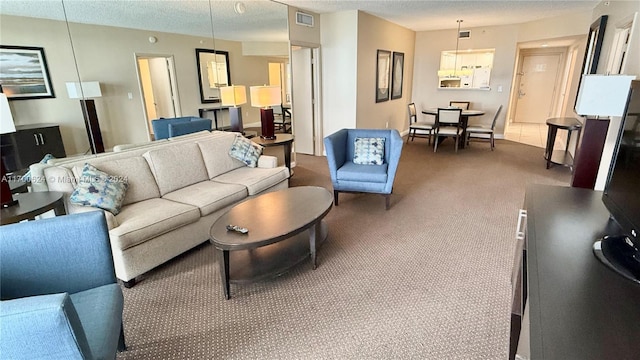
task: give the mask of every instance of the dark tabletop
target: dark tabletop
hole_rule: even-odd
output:
[[[550,118],[546,120],[546,124],[549,125],[555,126],[562,129],[568,129],[573,130],[578,129],[582,127],[582,123],[577,120],[576,118],[566,117],[562,117],[560,118]]]

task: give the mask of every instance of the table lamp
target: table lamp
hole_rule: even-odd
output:
[[[630,89],[630,85],[635,76],[621,75],[603,75],[591,74],[582,76],[576,101],[575,112],[579,115],[586,117],[583,129],[582,140],[576,158],[575,167],[571,186],[590,189],[595,187],[597,176],[608,131],[610,116],[623,116]]]
[[[96,81],[91,81],[87,82],[67,82],[66,85],[69,98],[74,99],[80,99],[86,129],[92,153],[94,154],[101,153],[105,151],[94,101],[92,98],[97,98],[102,96],[100,88],[100,83]]]
[[[6,94],[2,93],[0,89],[0,134],[12,133],[16,131],[15,125],[13,119]],[[17,204],[19,202],[13,198],[6,174],[6,170],[3,157],[1,160],[0,158],[1,166],[1,176],[0,182],[1,186],[0,190],[1,204],[2,208],[10,207]]]
[[[260,107],[261,117],[261,130],[263,139],[271,140],[276,139],[274,125],[274,120],[273,109],[269,106],[280,105],[282,104],[281,95],[281,90],[279,86],[254,86],[250,87],[250,91],[251,105],[254,107]]]
[[[221,102],[223,106],[233,106],[229,108],[229,110],[231,131],[243,133],[244,135],[241,108],[238,106],[247,103],[246,92],[246,86],[237,85],[229,86],[220,88]]]

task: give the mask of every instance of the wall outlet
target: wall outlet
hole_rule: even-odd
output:
[[[503,92],[503,88],[502,85],[498,85],[497,90],[497,92]]]

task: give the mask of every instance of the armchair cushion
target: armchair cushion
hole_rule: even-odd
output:
[[[115,215],[119,214],[128,186],[127,179],[123,177],[113,176],[99,170],[89,163],[85,163],[77,186],[70,197],[70,202],[74,204],[99,208],[110,212]]]
[[[356,138],[354,146],[355,148],[354,152],[353,163],[364,165],[382,165],[384,162],[384,148],[385,138]]]

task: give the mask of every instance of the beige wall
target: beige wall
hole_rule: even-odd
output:
[[[201,103],[195,57],[195,48],[214,49],[214,40],[199,37],[110,27],[71,23],[69,27],[81,80],[86,81],[100,81],[103,96],[95,101],[105,146],[110,148],[117,144],[143,142],[148,140],[148,136],[136,67],[135,54],[174,56],[178,91],[182,116],[198,115],[198,108],[211,106]],[[70,155],[85,152],[89,147],[79,102],[68,98],[64,82],[78,80],[65,22],[2,15],[0,23],[3,44],[44,47],[56,98],[12,101],[11,105],[16,124],[49,123],[60,123],[66,152]],[[231,82],[248,86],[268,84],[268,61],[286,61],[281,58],[258,56],[242,56],[242,43],[215,39],[215,49],[230,51]],[[243,119],[245,123],[259,122],[259,110],[251,107],[249,103],[243,106]],[[158,39],[153,45],[147,39],[152,35]],[[130,92],[133,99],[127,98]]]
[[[402,131],[408,127],[407,104],[411,102],[412,96],[414,47],[415,49],[415,32],[370,14],[360,11],[358,15],[357,62],[357,87],[356,128],[384,128],[388,127]],[[403,90],[401,98],[378,103],[375,102],[377,49],[404,53],[404,71]]]
[[[316,47],[320,46],[321,40],[321,16],[315,13],[304,10],[302,10],[292,6],[288,6],[288,16],[289,38],[290,44],[295,45],[309,47]],[[312,15],[314,18],[314,27],[310,27],[296,24],[296,11],[300,11],[306,14]]]
[[[413,90],[413,100],[416,104],[417,109],[442,106],[447,106],[451,100],[470,101],[472,108],[485,110],[487,114],[481,120],[490,123],[494,113],[499,105],[503,104],[503,111],[496,126],[496,133],[503,133],[506,108],[508,104],[515,61],[518,37],[518,29],[517,25],[476,28],[471,28],[471,38],[459,42],[459,49],[495,49],[494,61],[490,81],[491,90],[457,89],[438,89],[438,81],[437,70],[439,69],[441,52],[447,50],[455,50],[457,29],[436,31],[418,32],[416,36],[416,50]],[[403,128],[408,129],[408,122]],[[498,91],[501,86],[502,92]]]

